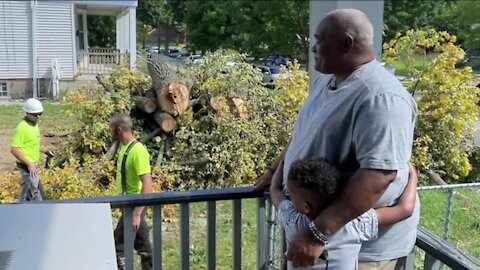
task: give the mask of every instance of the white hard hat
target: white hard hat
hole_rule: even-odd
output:
[[[31,113],[34,114],[43,112],[43,107],[40,101],[34,98],[29,98],[24,104],[23,110],[27,113]]]

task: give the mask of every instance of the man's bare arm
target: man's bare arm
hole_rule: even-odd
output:
[[[20,161],[24,164],[28,166],[31,162],[27,159],[20,149],[20,148],[12,146],[10,151],[13,156],[14,156]]]
[[[260,178],[256,181],[255,186],[256,189],[263,189],[269,186],[272,180],[272,178],[277,169],[283,169],[283,162],[285,157],[286,151],[287,151],[290,144],[291,140],[290,140],[285,147],[278,157],[276,159],[272,165],[264,172]]]
[[[144,194],[151,193],[152,191],[152,179],[150,174],[143,174],[145,175],[141,175],[140,177],[142,181],[142,188],[141,193]],[[134,216],[140,216],[142,213],[144,209],[144,206],[139,206],[134,208]]]
[[[392,171],[365,169],[358,169],[348,181],[347,185],[339,200],[336,201],[324,210],[314,221],[321,232],[328,236],[333,234],[350,221],[370,209],[379,199],[388,187],[391,182],[393,182],[396,176],[396,171]]]

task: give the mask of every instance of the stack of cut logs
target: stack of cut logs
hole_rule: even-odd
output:
[[[206,98],[206,102],[213,111],[219,111],[228,106],[231,111],[243,118],[246,114],[246,107],[243,100],[237,97],[229,98],[220,95],[214,96],[204,95],[191,99],[191,89],[193,84],[197,82],[196,78],[181,79],[176,72],[169,68],[167,64],[158,57],[147,60],[149,73],[152,79],[152,88],[143,96],[135,96],[133,97],[137,109],[142,113],[134,115],[134,120],[139,117],[143,122],[143,129],[149,132],[140,139],[144,143],[153,139],[159,146],[159,151],[156,165],[160,165],[164,159],[164,155],[171,156],[171,143],[174,138],[174,132],[177,128],[177,122],[176,118],[180,116],[193,106],[199,103],[202,98]],[[115,88],[104,81],[101,75],[97,75],[97,79],[101,85],[115,97]],[[107,158],[112,159],[118,147],[118,143],[115,143],[106,153]]]

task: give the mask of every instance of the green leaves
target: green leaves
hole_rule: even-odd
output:
[[[471,150],[471,142],[474,134],[479,108],[476,104],[480,91],[475,85],[471,67],[457,68],[457,64],[465,57],[465,52],[455,44],[456,37],[445,32],[437,32],[432,29],[428,30],[411,30],[384,45],[384,61],[389,64],[396,62],[403,62],[412,76],[412,80],[408,85],[408,90],[417,97],[417,102],[419,109],[415,133],[414,152],[413,162],[421,169],[438,171],[447,179],[454,180],[467,176],[472,169],[468,158]],[[423,67],[415,66],[417,57],[432,57],[430,62],[425,61]]]
[[[308,28],[309,2],[305,0],[297,1],[282,1],[278,0],[272,1],[187,1],[185,22],[187,26],[187,33],[189,41],[194,48],[203,51],[213,51],[220,48],[227,49],[233,49],[256,55],[260,55],[273,52],[283,53],[306,54],[309,46],[308,41],[309,30]]]

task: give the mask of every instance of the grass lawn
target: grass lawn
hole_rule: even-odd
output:
[[[415,59],[416,60],[415,67],[419,69],[421,69],[433,59],[436,55],[434,54],[429,54],[425,56],[418,55]],[[395,61],[394,64],[395,70],[395,74],[401,76],[409,76],[409,72],[406,67],[405,63],[401,61]]]
[[[190,209],[190,269],[207,269],[207,203],[193,203]],[[217,228],[216,235],[217,239],[216,258],[217,269],[232,269],[233,262],[232,247],[233,240],[232,205],[232,201],[217,202]],[[256,269],[256,233],[257,203],[256,199],[247,199],[242,201],[242,269]],[[180,269],[180,228],[179,209],[177,209],[177,221],[172,223],[165,223],[161,226],[166,227],[162,233],[163,257],[163,269]]]
[[[425,55],[427,56],[419,55],[415,58],[415,67],[420,70],[421,70],[428,64],[432,61],[432,59],[436,57],[436,54],[432,53],[430,54]],[[408,69],[406,67],[405,63],[401,61],[397,61],[393,63],[393,64],[395,68],[395,74],[398,76],[410,76]],[[466,65],[468,65],[472,66],[473,72],[475,74],[480,74],[480,65],[474,65],[470,63],[465,63],[467,64],[459,64],[458,67],[462,67]]]
[[[70,127],[72,122],[72,118],[65,116],[65,112],[68,108],[68,106],[57,104],[59,103],[42,102],[43,108],[44,106],[44,111],[40,119],[40,124],[42,128],[50,130],[56,129],[60,129]],[[23,104],[17,104],[15,105],[0,105],[0,115],[2,116],[0,122],[0,129],[14,129],[15,127],[23,116]]]

